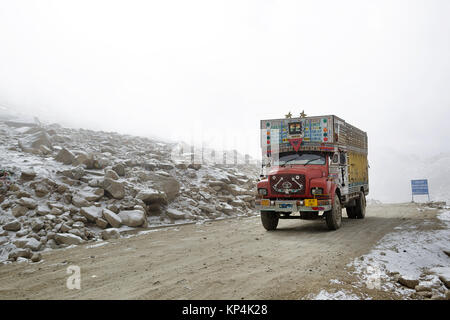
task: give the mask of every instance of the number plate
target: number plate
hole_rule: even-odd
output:
[[[291,208],[294,206],[291,204],[279,204],[279,208],[284,208],[282,209]]]
[[[311,206],[315,206],[319,205],[317,203],[317,199],[306,199],[304,200],[305,206],[313,207]]]
[[[264,206],[270,206],[270,200],[266,199],[262,199],[264,200],[261,200],[261,205]]]

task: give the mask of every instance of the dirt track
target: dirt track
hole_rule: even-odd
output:
[[[350,281],[344,267],[355,258],[368,252],[379,239],[399,225],[412,219],[433,218],[435,210],[420,212],[412,205],[381,205],[368,208],[365,220],[343,219],[343,227],[335,232],[327,231],[324,221],[280,220],[279,227],[275,232],[267,232],[263,228],[258,217],[217,221],[200,225],[187,225],[165,229],[126,239],[113,240],[104,246],[88,248],[89,244],[69,249],[42,253],[44,262],[35,264],[19,263],[0,265],[0,299],[245,299],[300,299],[311,293],[317,293],[322,289],[333,287],[328,280],[339,278],[349,285]],[[81,266],[81,290],[70,290],[66,288],[67,268],[71,265]],[[394,298],[388,293],[367,290],[368,294],[375,298]]]

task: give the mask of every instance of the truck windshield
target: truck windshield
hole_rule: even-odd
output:
[[[301,152],[283,152],[285,153],[280,153],[279,157],[279,161],[274,164],[276,165],[285,166],[286,164],[303,165],[309,164],[316,165],[324,165],[326,162],[326,158],[324,154],[311,152],[307,153]]]

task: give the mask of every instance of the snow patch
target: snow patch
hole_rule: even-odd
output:
[[[329,292],[325,290],[321,290],[316,296],[310,297],[311,300],[361,300],[361,298],[354,294],[348,292],[344,290],[340,290],[336,292],[332,293]]]

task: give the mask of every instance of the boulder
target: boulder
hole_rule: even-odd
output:
[[[45,225],[43,221],[39,219],[34,220],[31,224],[31,227],[34,232],[39,232],[44,226]]]
[[[31,230],[26,229],[22,229],[24,230],[21,230],[17,232],[16,233],[16,237],[23,237],[28,235],[30,231]]]
[[[203,203],[198,205],[198,208],[205,212],[210,213],[214,213],[216,209],[214,208],[216,207]]]
[[[28,243],[28,239],[26,238],[19,238],[15,240],[14,239],[13,244],[18,248],[24,248],[27,243]]]
[[[48,155],[52,153],[52,150],[46,146],[45,145],[41,145],[39,148],[39,151],[44,155]]]
[[[192,163],[188,165],[188,168],[196,170],[199,170],[200,169],[202,165],[200,164],[198,164]]]
[[[16,203],[29,209],[35,209],[38,205],[36,201],[34,199],[26,197],[19,198],[21,199],[16,200]]]
[[[108,204],[107,209],[117,214],[119,213],[120,209],[120,207],[115,204],[111,204],[113,205],[109,205]]]
[[[11,209],[11,212],[14,217],[20,217],[26,214],[28,210],[28,208],[24,206],[15,204]]]
[[[115,165],[112,167],[112,171],[113,169],[117,174],[119,176],[125,176],[125,165],[121,163],[119,163]]]
[[[92,169],[93,167],[93,157],[85,152],[79,151],[77,153],[76,151],[76,155],[75,159],[73,163],[75,165],[82,165],[86,166],[87,169]]]
[[[103,187],[107,194],[116,199],[123,199],[125,196],[125,188],[123,183],[121,182],[116,181],[110,178],[105,178],[103,182]]]
[[[110,165],[110,161],[106,158],[94,158],[93,163],[93,169],[103,169],[109,165]]]
[[[170,208],[166,210],[166,213],[168,217],[174,220],[183,219],[187,218],[186,217],[185,213],[182,212],[176,209]]]
[[[33,180],[36,176],[36,172],[33,171],[35,170],[30,169],[26,169],[21,172],[21,179],[25,181],[29,181]]]
[[[58,185],[56,190],[59,194],[63,194],[69,189],[66,185],[62,184],[60,185]]]
[[[419,285],[419,280],[413,279],[409,279],[402,276],[400,276],[398,280],[399,283],[408,288],[413,289],[418,285]]]
[[[58,216],[62,214],[63,212],[63,210],[56,207],[53,207],[50,212],[51,215]]]
[[[118,230],[114,228],[109,228],[104,230],[103,230],[100,234],[103,240],[116,239],[120,237],[120,234]]]
[[[67,232],[69,233],[77,236],[84,239],[86,238],[85,234],[79,229],[71,229]]]
[[[55,158],[56,161],[61,162],[64,164],[69,165],[73,163],[75,159],[75,155],[70,151],[65,148],[62,148],[58,153]]]
[[[118,215],[120,217],[123,224],[130,227],[135,227],[142,226],[146,221],[146,217],[144,212],[140,210],[123,210],[125,211],[121,211]]]
[[[450,289],[450,267],[435,267],[434,269],[433,267],[430,271],[438,276],[440,281],[449,289]]]
[[[76,221],[78,222],[74,222],[72,225],[72,228],[81,229],[79,228],[84,228],[85,226],[85,224],[81,221]]]
[[[178,195],[180,190],[180,185],[178,181],[174,178],[172,177],[168,177],[156,176],[156,178],[154,174],[151,174],[152,178],[152,182],[153,188],[158,190],[164,192],[167,197],[168,202],[170,202],[174,200]]]
[[[31,134],[19,140],[18,144],[22,151],[30,153],[34,153],[36,154],[40,153],[40,146],[44,145],[46,147],[50,149],[52,149],[52,145],[49,138],[48,134],[44,131],[42,129],[42,131]]]
[[[31,261],[34,262],[39,262],[42,258],[41,254],[36,252],[32,254]]]
[[[38,206],[36,210],[36,213],[41,216],[46,216],[44,215],[50,214],[50,209],[46,207]]]
[[[26,244],[25,244],[24,248],[28,248],[33,251],[39,251],[41,249],[42,243],[34,238],[29,238]]]
[[[80,197],[85,199],[90,202],[94,201],[99,201],[104,195],[104,189],[100,188],[95,188],[97,189],[84,189],[78,192],[76,195]]]
[[[70,226],[65,223],[63,223],[59,229],[59,231],[63,233],[67,233],[71,228]]]
[[[45,196],[49,193],[49,191],[46,185],[42,183],[39,183],[35,185],[34,184],[34,188],[36,196],[41,197],[41,198]]]
[[[156,166],[158,169],[167,170],[171,170],[175,168],[175,167],[172,163],[166,162],[162,163],[162,162],[158,163],[157,162]]]
[[[22,227],[21,224],[18,220],[15,220],[8,223],[3,226],[3,229],[9,231],[19,231],[21,228]]]
[[[91,206],[89,207],[82,207],[80,210],[80,214],[84,216],[91,222],[95,222],[97,218],[101,218],[103,209],[100,207]]]
[[[102,229],[105,229],[108,225],[108,221],[104,220],[106,219],[101,218],[97,218],[95,221],[96,225]]]
[[[415,290],[418,292],[430,291],[431,293],[432,289],[430,286],[429,286],[418,284],[420,285],[415,286]]]
[[[65,170],[60,173],[66,177],[76,180],[80,180],[86,173],[83,167],[79,166],[76,167],[71,169]]]
[[[230,205],[226,203],[222,203],[220,206],[220,211],[224,212],[224,213],[229,215],[234,213],[236,211],[235,208]]]
[[[186,163],[180,162],[179,163],[175,163],[177,164],[175,165],[177,169],[179,169],[183,170],[187,169],[188,165]]]
[[[58,249],[59,247],[55,240],[53,239],[51,239],[47,241],[46,247],[53,249]]]
[[[115,213],[112,211],[107,209],[103,209],[103,216],[108,223],[113,227],[115,228],[119,228],[121,226],[122,222],[121,218]]]
[[[142,200],[145,204],[149,205],[155,203],[167,204],[167,197],[165,193],[152,189],[148,189],[144,190],[140,190],[136,196],[137,199]]]
[[[111,170],[106,170],[105,174],[105,178],[109,178],[113,180],[118,180],[119,178],[118,174],[115,171]]]
[[[77,194],[74,194],[72,198],[72,204],[77,207],[79,208],[83,207],[87,207],[91,205],[91,203],[84,198]]]
[[[57,244],[76,245],[77,245],[83,242],[83,239],[80,237],[76,235],[69,233],[57,233],[54,238]]]
[[[76,180],[80,180],[85,174],[85,171],[83,167],[79,166],[75,167],[76,168],[71,169],[72,178]]]
[[[20,257],[23,258],[27,258],[27,259],[31,258],[32,254],[31,250],[29,249],[18,248],[10,252],[8,256],[9,259],[18,260],[16,259]]]

